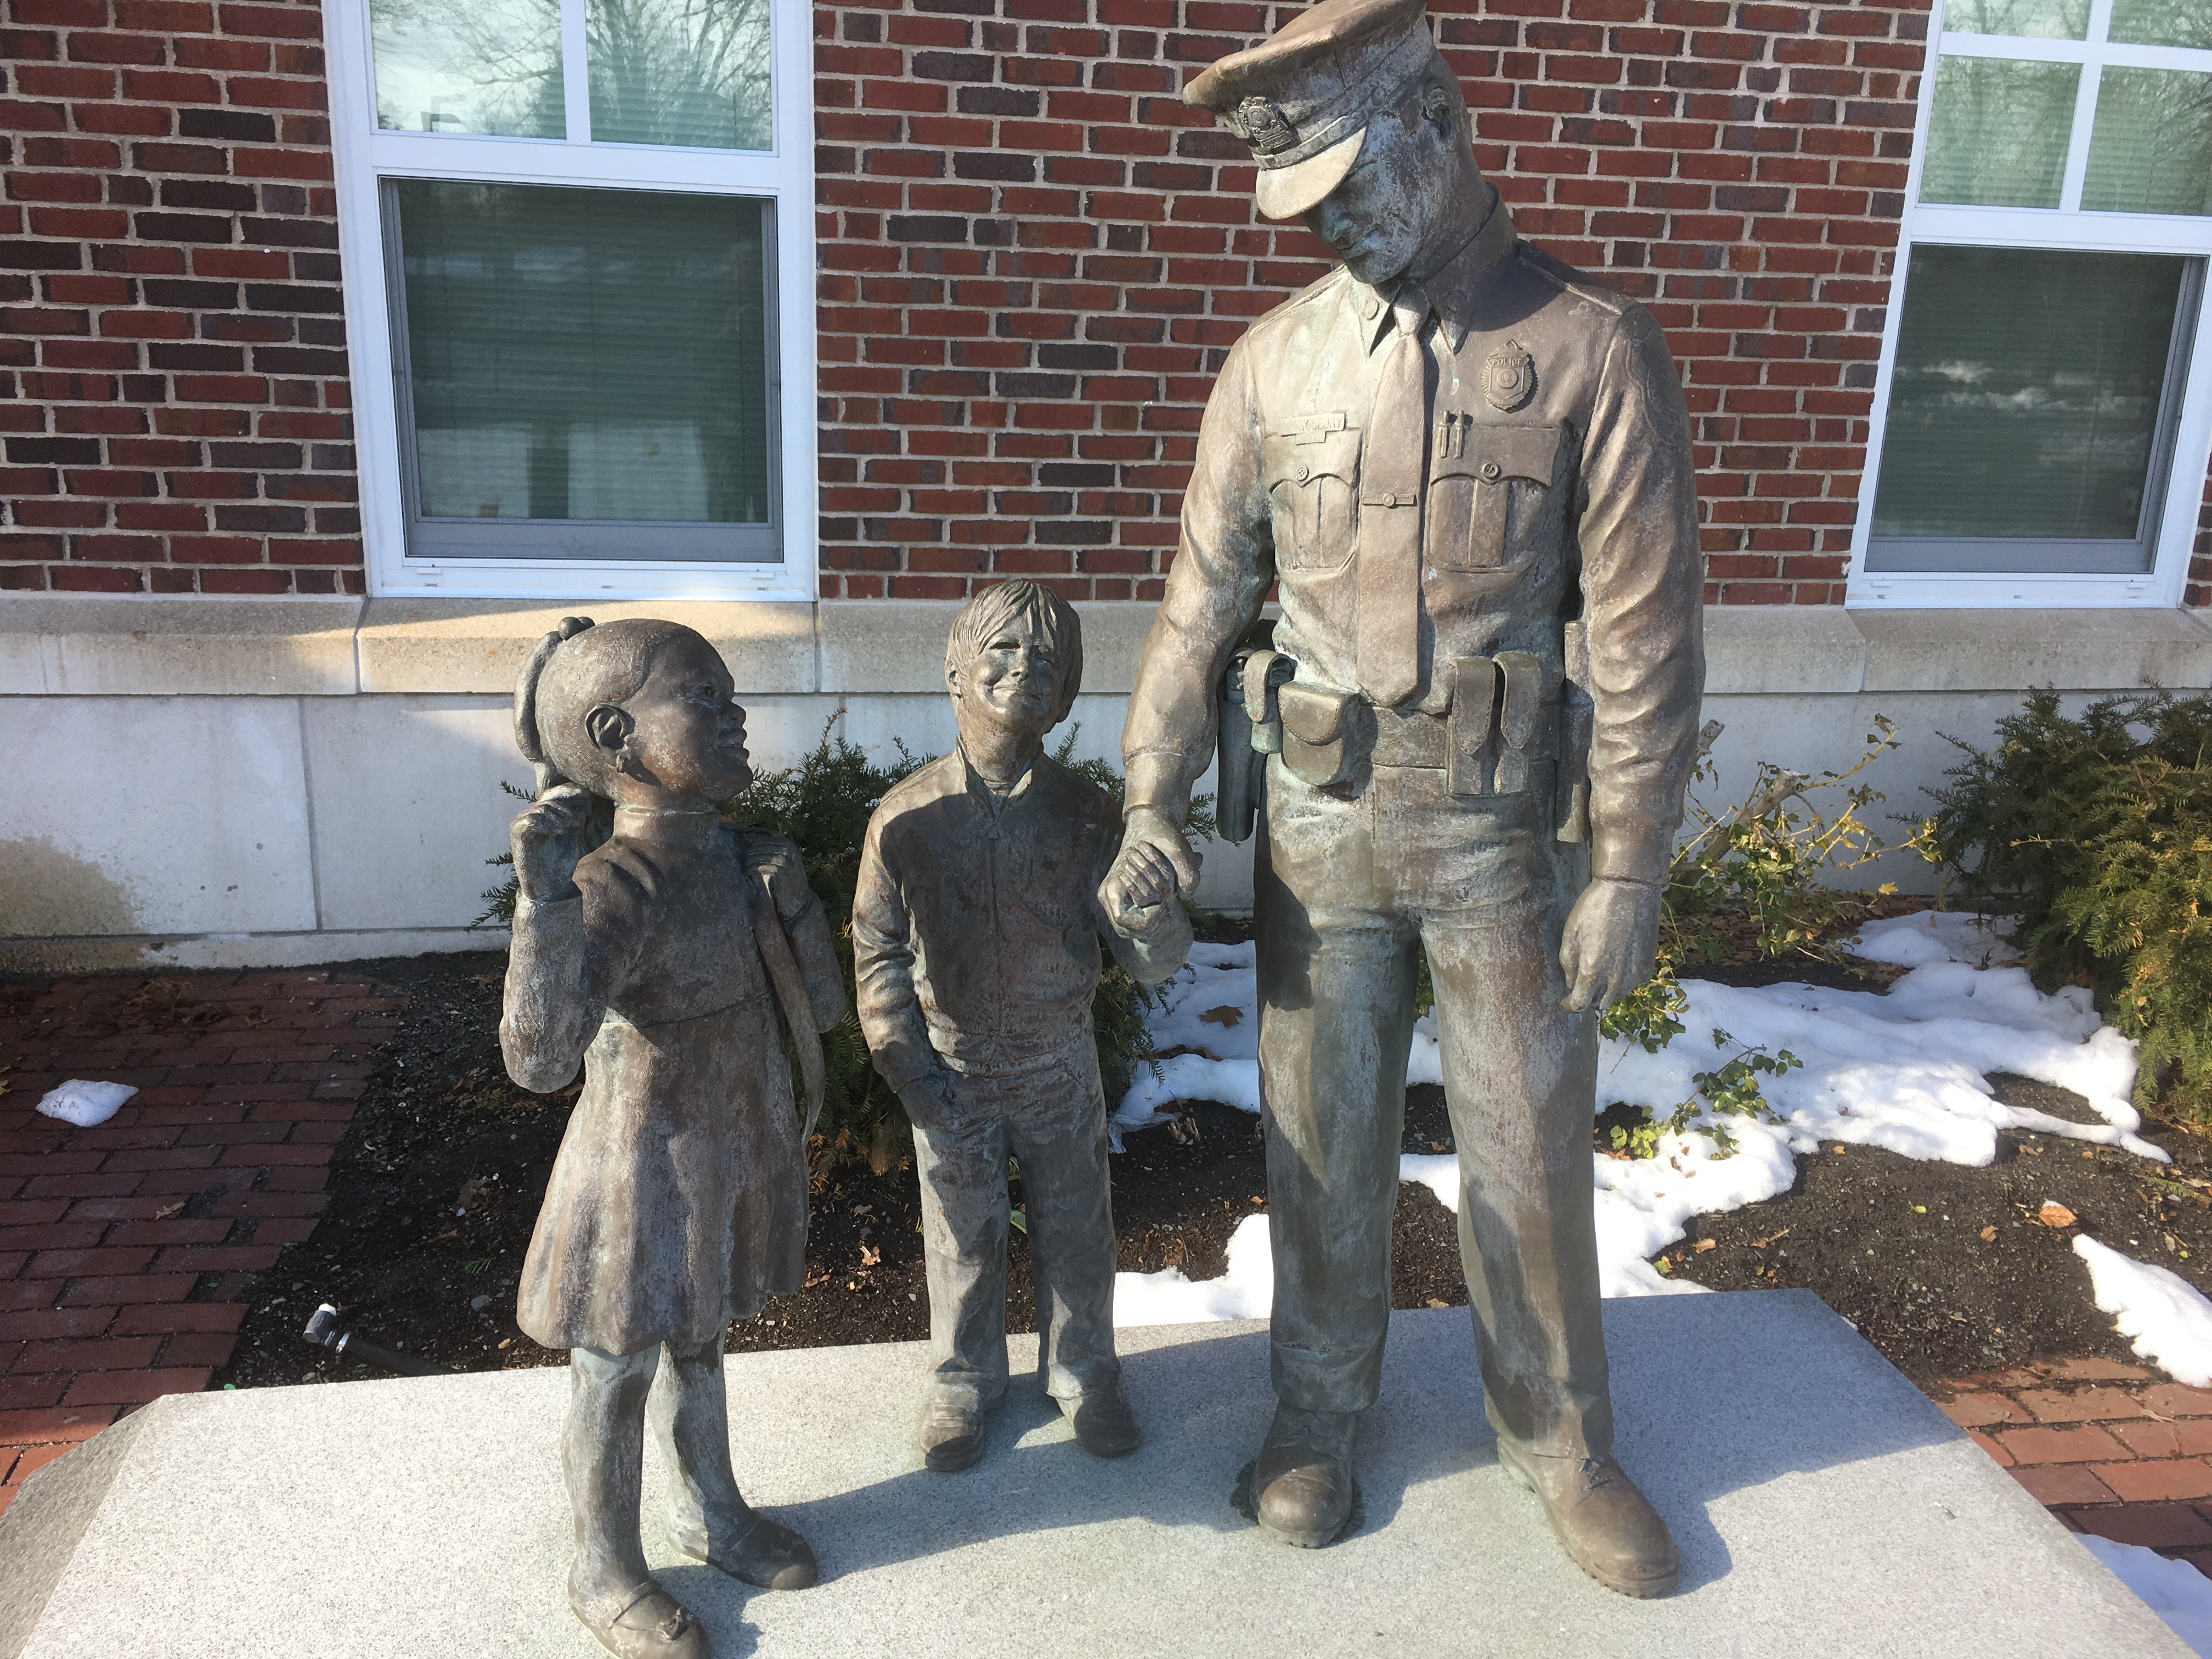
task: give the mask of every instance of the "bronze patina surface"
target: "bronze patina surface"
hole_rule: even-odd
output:
[[[1185,91],[1253,144],[1264,213],[1302,216],[1344,264],[1257,322],[1231,352],[1206,407],[1166,594],[1146,648],[1127,723],[1127,855],[1164,854],[1188,890],[1197,861],[1176,827],[1230,711],[1224,803],[1245,793],[1235,739],[1266,756],[1255,885],[1274,1281],[1272,1370],[1281,1409],[1243,1490],[1263,1528],[1287,1542],[1326,1544],[1351,1521],[1355,1419],[1376,1397],[1389,1303],[1389,1248],[1418,951],[1431,964],[1462,1182],[1459,1226],[1487,1405],[1510,1468],[1538,1494],[1571,1553],[1604,1583],[1632,1595],[1663,1594],[1676,1573],[1667,1530],[1614,1462],[1589,1171],[1597,1009],[1649,975],[1663,877],[1694,751],[1703,678],[1698,548],[1688,416],[1661,332],[1642,307],[1518,240],[1509,209],[1475,165],[1461,88],[1431,42],[1421,0],[1323,0],[1261,46],[1214,64]],[[1272,587],[1280,619],[1255,632]]]

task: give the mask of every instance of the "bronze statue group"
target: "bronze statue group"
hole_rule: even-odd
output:
[[[1423,0],[1322,0],[1262,44],[1215,63],[1186,88],[1252,148],[1261,213],[1304,220],[1343,264],[1255,323],[1230,355],[1208,403],[1165,596],[1145,649],[1124,731],[1125,809],[1043,751],[1080,687],[1082,633],[1073,605],[1029,580],[984,586],[953,621],[945,662],[959,744],[886,794],[867,827],[852,923],[861,1029],[915,1128],[932,1330],[915,1445],[925,1468],[951,1474],[975,1462],[1006,1383],[1007,1158],[1022,1169],[1044,1384],[1091,1455],[1127,1455],[1141,1439],[1115,1358],[1107,1116],[1087,1014],[1106,948],[1137,979],[1156,983],[1183,964],[1198,860],[1180,825],[1223,731],[1263,758],[1254,883],[1278,1411],[1233,1493],[1263,1538],[1317,1548],[1355,1523],[1354,1431],[1379,1388],[1416,961],[1431,964],[1461,1178],[1461,1237],[1486,1407],[1503,1466],[1534,1495],[1568,1555],[1601,1585],[1632,1597],[1668,1594],[1679,1571],[1668,1528],[1615,1461],[1588,1170],[1598,1010],[1649,974],[1664,872],[1693,754],[1703,678],[1694,489],[1686,411],[1660,331],[1640,307],[1516,239],[1508,208],[1475,167],[1461,88],[1431,39]],[[715,807],[751,777],[730,672],[704,638],[669,623],[568,620],[534,654],[517,696],[517,740],[538,769],[538,798],[513,826],[519,896],[501,1038],[514,1079],[548,1091],[585,1074],[522,1273],[518,1321],[532,1339],[572,1353],[562,1459],[574,1516],[571,1607],[613,1653],[704,1659],[706,1632],[649,1573],[641,1540],[642,1441],[648,1416],[676,1474],[665,1520],[678,1548],[751,1585],[793,1590],[817,1576],[806,1541],[744,1502],[731,1467],[721,1357],[726,1326],[801,1285],[817,1041],[847,1007],[822,909],[789,842],[722,823]],[[799,1049],[809,1113],[793,1098],[786,1040]]]

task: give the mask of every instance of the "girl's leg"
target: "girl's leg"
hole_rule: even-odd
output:
[[[653,1580],[643,1555],[640,1529],[643,1425],[647,1399],[658,1363],[657,1349],[621,1357],[580,1346],[570,1351],[571,1397],[562,1438],[562,1462],[574,1518],[575,1548],[569,1577],[570,1604],[579,1618],[609,1650],[625,1659],[708,1659],[704,1630]]]
[[[816,1558],[802,1536],[751,1509],[742,1498],[732,1467],[721,1340],[718,1337],[691,1347],[666,1346],[667,1367],[652,1390],[648,1415],[671,1467],[673,1483],[665,1520],[672,1539],[684,1553],[758,1587],[784,1589],[804,1588],[817,1580]]]

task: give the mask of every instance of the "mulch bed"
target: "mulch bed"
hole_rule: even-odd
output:
[[[2212,1292],[2212,1200],[2185,1180],[2212,1175],[2203,1139],[2154,1124],[2146,1133],[2175,1155],[2171,1169],[2053,1137],[2008,1133],[1989,1169],[1918,1162],[1875,1149],[1829,1147],[1803,1160],[1793,1190],[1765,1204],[1702,1218],[1666,1259],[1674,1275],[1716,1288],[1811,1287],[1912,1379],[1923,1383],[2051,1356],[2133,1357],[2088,1300],[2087,1270],[2069,1249],[2075,1228],[2053,1229],[2031,1218],[2047,1200],[2066,1206],[2089,1231],[2140,1257],[2160,1260]],[[359,1335],[461,1370],[560,1364],[514,1327],[514,1300],[522,1259],[572,1096],[533,1097],[506,1080],[495,1039],[504,958],[490,952],[355,965],[410,998],[397,1036],[385,1046],[330,1171],[330,1206],[311,1239],[290,1248],[252,1291],[236,1353],[216,1381],[247,1387],[373,1374],[304,1345],[299,1334],[319,1302],[334,1302]],[[915,1176],[902,1161],[880,1176],[848,1164],[820,1182],[813,1204],[807,1288],[731,1330],[730,1351],[913,1340],[927,1334]],[[1255,1118],[1224,1105],[1196,1102],[1175,1122],[1130,1134],[1112,1167],[1121,1267],[1135,1272],[1176,1266],[1194,1280],[1218,1275],[1236,1224],[1265,1206],[1264,1164]],[[1463,1305],[1455,1218],[1424,1187],[1401,1187],[1394,1239],[1394,1306]],[[1453,1145],[1440,1090],[1410,1091],[1404,1151],[1441,1152]],[[1698,970],[1738,982],[1819,977],[1864,988],[1881,980],[1806,962]],[[1998,1079],[2004,1098],[2087,1122],[2092,1117],[2079,1098],[2021,1079]],[[1012,1238],[1008,1327],[1033,1328],[1025,1246]]]

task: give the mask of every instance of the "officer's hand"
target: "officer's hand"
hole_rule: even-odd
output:
[[[533,903],[561,902],[576,896],[574,874],[581,850],[581,836],[592,809],[592,797],[575,786],[565,783],[552,789],[519,814],[511,824],[511,849],[520,895]]]
[[[1177,873],[1164,851],[1147,842],[1124,846],[1097,894],[1109,922],[1125,936],[1141,936],[1158,925],[1165,914],[1162,906],[1177,893]]]
[[[1565,925],[1559,957],[1570,989],[1561,1006],[1576,1012],[1604,1008],[1649,979],[1654,969],[1660,905],[1660,890],[1652,884],[1606,878],[1592,882],[1575,902]]]
[[[1180,828],[1157,808],[1140,805],[1127,810],[1121,852],[1107,879],[1109,884],[1119,877],[1127,881],[1135,878],[1129,868],[1133,854],[1139,848],[1155,849],[1167,862],[1183,895],[1194,894],[1202,860],[1189,845]]]

